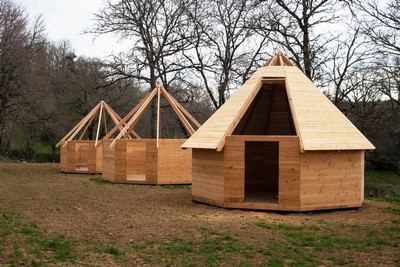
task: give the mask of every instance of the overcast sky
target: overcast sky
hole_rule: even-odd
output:
[[[105,57],[113,52],[116,53],[122,49],[121,45],[117,44],[116,39],[112,36],[100,37],[93,41],[93,35],[82,34],[83,31],[93,25],[93,14],[98,11],[103,7],[103,0],[14,0],[23,6],[29,14],[31,19],[35,18],[42,14],[45,23],[48,36],[51,41],[69,40],[78,56],[101,57]]]

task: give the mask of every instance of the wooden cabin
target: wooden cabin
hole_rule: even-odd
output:
[[[64,136],[56,146],[60,146],[60,169],[62,172],[73,173],[102,173],[102,153],[101,136],[100,132],[107,132],[111,124],[106,121],[111,121],[113,125],[119,124],[121,118],[108,104],[101,100],[78,124],[76,124],[66,136]],[[97,129],[95,139],[89,139],[88,132],[89,127],[94,127]],[[136,138],[138,137],[136,133],[133,132]],[[123,129],[121,125],[119,129]]]
[[[364,197],[364,151],[375,148],[362,134],[307,77],[304,73],[279,52],[248,79],[228,101],[215,112],[181,147],[192,148],[192,194],[193,200],[223,207],[260,210],[303,211],[361,207]]]
[[[145,184],[155,185],[174,184],[191,184],[192,153],[192,149],[181,149],[180,147],[187,139],[162,139],[160,135],[160,97],[163,95],[179,119],[189,135],[194,133],[193,127],[199,127],[200,125],[184,108],[177,100],[175,100],[163,87],[159,86],[154,89],[124,118],[121,121],[102,141],[103,145],[103,170],[102,178],[108,181],[118,183]],[[126,133],[133,130],[146,108],[157,95],[158,100],[157,105],[158,109],[157,114],[157,139],[126,139]],[[109,138],[118,127],[126,121],[126,125],[114,139]]]

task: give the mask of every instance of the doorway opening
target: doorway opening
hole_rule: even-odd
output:
[[[279,185],[279,142],[246,141],[245,144],[245,202],[259,202],[278,203]]]

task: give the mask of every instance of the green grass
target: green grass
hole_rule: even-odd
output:
[[[107,245],[97,244],[95,245],[93,250],[100,253],[104,253],[112,255],[115,257],[118,257],[123,255],[124,253],[125,252],[114,245]]]
[[[217,266],[229,263],[232,266],[316,266],[320,265],[329,266],[341,266],[349,264],[352,260],[352,254],[354,250],[369,253],[376,253],[387,247],[400,247],[400,225],[396,224],[387,227],[370,229],[366,226],[358,226],[324,222],[316,224],[298,226],[269,223],[262,221],[252,223],[256,227],[253,232],[260,235],[258,228],[272,233],[271,238],[265,240],[261,244],[256,242],[246,242],[244,238],[237,234],[224,231],[218,231],[203,229],[202,236],[192,237],[172,236],[166,239],[148,240],[145,245],[134,247],[135,253],[141,256],[147,264],[153,265],[172,266]]]
[[[17,214],[7,209],[0,209],[0,247],[2,248],[0,251],[0,259],[4,259],[6,263],[12,266],[19,266],[23,263],[31,262],[31,265],[38,266],[48,263],[66,263],[64,262],[74,263],[77,258],[77,254],[73,246],[73,241],[61,235],[52,236],[48,235],[43,231],[39,229],[37,223],[33,222],[27,223]]]
[[[365,196],[369,198],[373,198],[377,200],[383,201],[387,201],[395,203],[400,203],[400,176],[392,171],[365,171]]]
[[[242,266],[252,266],[245,262],[253,257],[252,253],[257,247],[241,242],[238,236],[232,233],[202,229],[202,236],[197,238],[191,237],[172,236],[163,240],[147,240],[146,245],[134,247],[135,252],[142,256],[148,264],[152,265],[173,266],[218,266],[223,262],[230,262],[231,257],[237,257],[242,258],[237,262],[232,264],[237,266],[238,262]]]

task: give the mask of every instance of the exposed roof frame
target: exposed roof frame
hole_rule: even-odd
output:
[[[95,142],[95,147],[100,143],[99,136],[101,126],[102,122],[107,132],[106,114],[108,114],[111,119],[116,126],[121,125],[115,129],[123,130],[122,124],[120,125],[121,118],[106,102],[102,100],[79,122],[56,144],[57,148],[64,141],[66,141],[63,146],[65,147],[69,141],[73,140],[79,133],[81,133],[76,140],[81,140],[87,131],[89,127],[93,122],[97,114],[98,118],[98,121]],[[136,138],[140,139],[139,135],[135,132],[131,132]]]
[[[112,134],[116,131],[115,128],[120,127],[126,122],[126,124],[110,145],[110,147],[114,147],[117,139],[127,138],[127,133],[130,133],[138,122],[146,109],[156,95],[159,98],[163,95],[170,105],[178,117],[189,134],[192,135],[195,131],[189,121],[191,121],[196,127],[200,127],[201,125],[188,111],[161,86],[157,86],[136,106],[122,119],[120,123],[105,136],[104,139],[110,138]],[[160,132],[160,101],[158,100],[157,109],[157,145],[159,140]]]

